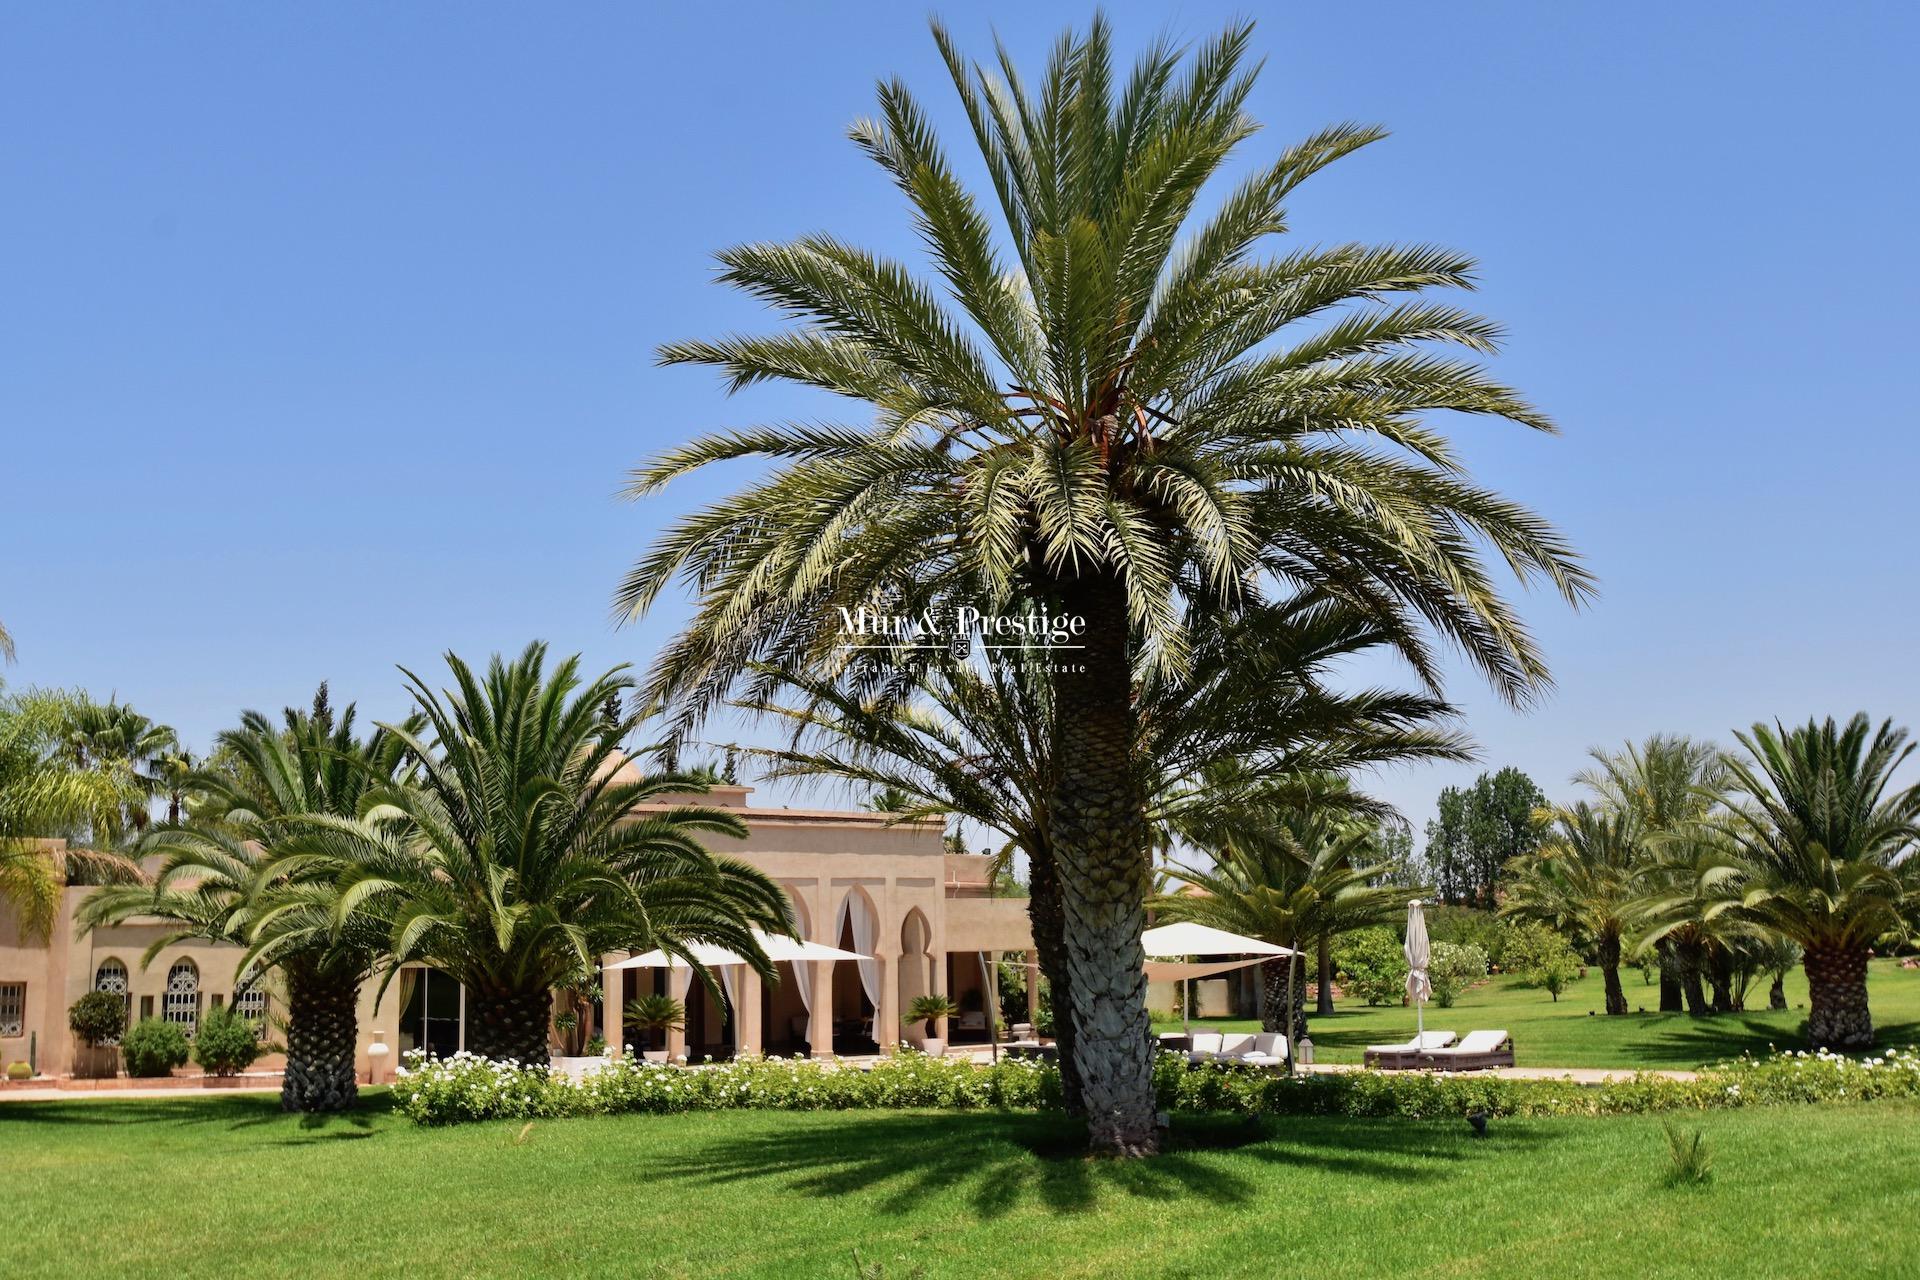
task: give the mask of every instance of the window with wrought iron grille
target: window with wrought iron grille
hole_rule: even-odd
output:
[[[190,960],[180,960],[169,969],[164,997],[163,1016],[165,1021],[181,1026],[190,1039],[197,1030],[199,1007],[199,988],[197,967]]]
[[[260,974],[251,970],[238,980],[231,1002],[232,1012],[253,1022],[257,1036],[264,1040],[267,1031],[268,998],[264,982]]]
[[[131,1021],[131,1000],[129,974],[125,964],[117,958],[109,957],[96,966],[95,990],[118,995],[126,1009],[129,1022]],[[100,1042],[109,1045],[119,1044],[118,1037]]]
[[[25,983],[0,984],[0,1037],[18,1037],[24,1035]]]

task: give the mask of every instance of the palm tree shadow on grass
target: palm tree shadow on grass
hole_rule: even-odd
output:
[[[293,1116],[281,1111],[277,1094],[198,1096],[184,1089],[177,1098],[120,1098],[104,1097],[11,1104],[0,1108],[0,1132],[9,1116],[34,1123],[79,1127],[136,1126],[177,1130],[237,1131],[270,1126],[294,1126],[298,1135],[281,1140],[295,1146],[321,1139],[375,1136],[375,1119],[392,1111],[391,1097],[383,1092],[363,1095],[356,1110],[340,1113],[310,1113]]]
[[[898,1214],[923,1206],[930,1194],[960,1190],[978,1216],[994,1219],[1033,1201],[1054,1212],[1087,1212],[1110,1194],[1169,1201],[1197,1196],[1229,1206],[1251,1202],[1279,1176],[1335,1173],[1408,1183],[1455,1175],[1458,1165],[1481,1153],[1541,1139],[1537,1130],[1502,1126],[1495,1141],[1471,1140],[1465,1122],[1177,1116],[1163,1153],[1152,1160],[1110,1161],[1088,1157],[1083,1124],[1062,1117],[997,1113],[870,1113],[854,1119],[789,1116],[775,1133],[761,1128],[702,1144],[697,1161],[665,1157],[645,1162],[629,1172],[638,1185],[675,1181],[706,1187],[770,1179],[808,1196],[878,1195],[881,1209]],[[1253,1159],[1270,1168],[1229,1167],[1212,1156],[1225,1153]]]

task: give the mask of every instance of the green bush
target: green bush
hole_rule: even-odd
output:
[[[73,1034],[86,1046],[93,1047],[108,1043],[120,1037],[126,1031],[126,1008],[124,998],[118,994],[102,991],[90,991],[74,1002],[69,1008],[69,1027]]]
[[[244,1070],[254,1062],[262,1052],[257,1025],[227,1008],[217,1008],[210,1011],[202,1021],[193,1046],[193,1058],[208,1075],[232,1075]]]
[[[188,1061],[189,1047],[186,1036],[178,1026],[160,1019],[146,1018],[125,1033],[121,1046],[122,1060],[128,1075],[138,1077],[152,1077],[165,1076]]]
[[[29,1063],[22,1061],[17,1061],[8,1065],[6,1069],[6,1075],[9,1080],[18,1081],[30,1080],[33,1076],[33,1070]]]
[[[1369,1006],[1399,1003],[1404,993],[1407,968],[1400,940],[1392,930],[1384,927],[1370,927],[1341,935],[1336,941],[1334,952],[1336,973],[1345,992],[1364,1000]]]
[[[1476,944],[1439,942],[1432,945],[1429,972],[1434,1002],[1440,1007],[1450,1008],[1461,993],[1487,977],[1489,962],[1487,953]]]
[[[1508,924],[1502,950],[1504,971],[1514,975],[1525,985],[1546,988],[1557,1002],[1558,996],[1580,971],[1579,958],[1565,938],[1549,925],[1535,921]]]

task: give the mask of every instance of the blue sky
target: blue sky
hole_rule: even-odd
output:
[[[696,431],[819,408],[771,389],[724,401],[709,374],[652,367],[656,343],[765,325],[754,306],[711,285],[710,253],[733,242],[825,229],[894,253],[913,248],[897,195],[843,137],[882,74],[906,76],[962,148],[922,10],[912,6],[327,6],[8,6],[0,21],[0,521],[0,614],[21,649],[7,681],[115,691],[201,745],[241,709],[305,701],[319,678],[383,717],[402,708],[396,662],[434,671],[444,648],[477,657],[539,636],[598,665],[647,660],[679,614],[616,630],[609,603],[617,578],[665,519],[727,483],[724,474],[638,508],[615,500],[624,468]],[[1329,121],[1379,121],[1394,137],[1315,179],[1292,204],[1298,240],[1438,240],[1481,257],[1480,305],[1512,333],[1498,369],[1565,425],[1558,440],[1467,422],[1459,436],[1478,475],[1557,520],[1602,578],[1602,599],[1578,616],[1546,596],[1525,601],[1560,684],[1528,715],[1505,710],[1463,669],[1453,680],[1489,767],[1516,763],[1556,794],[1590,747],[1661,729],[1721,737],[1758,717],[1852,712],[1916,719],[1908,495],[1920,456],[1911,404],[1916,20],[1903,6],[1421,5],[1267,5],[1256,38],[1268,68],[1249,107],[1268,127],[1244,149],[1249,163]],[[963,43],[982,52],[996,28],[1030,67],[1083,7],[946,5]],[[1121,43],[1213,34],[1233,6],[1112,6]],[[1473,767],[1390,773],[1375,788],[1423,822],[1439,789]]]

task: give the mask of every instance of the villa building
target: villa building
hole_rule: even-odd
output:
[[[990,1025],[987,976],[1017,951],[1029,1001],[1038,983],[1025,900],[993,896],[986,856],[948,853],[938,821],[900,822],[880,813],[748,806],[749,787],[724,784],[698,802],[739,811],[751,832],[743,842],[718,841],[713,848],[754,864],[786,888],[802,938],[873,957],[862,961],[780,963],[771,984],[741,965],[720,970],[728,997],[718,1001],[685,970],[617,969],[621,956],[604,957],[603,990],[628,1000],[647,992],[669,992],[686,1004],[686,1026],[646,1045],[631,1031],[626,1043],[693,1058],[749,1053],[859,1054],[889,1052],[902,1038],[901,1014],[917,995],[947,994],[961,1014],[934,1032],[954,1043],[986,1042]],[[0,905],[0,1065],[34,1058],[45,1076],[72,1073],[79,1052],[67,1027],[67,1008],[90,988],[115,992],[126,998],[130,1022],[158,1016],[192,1031],[205,1011],[227,1003],[271,1024],[277,996],[272,982],[249,981],[237,971],[240,948],[200,942],[169,943],[143,966],[142,956],[169,929],[156,920],[82,932],[75,917],[90,888],[68,887],[49,938],[28,938],[8,909]],[[376,982],[361,991],[359,1064],[362,1080],[390,1069],[398,1054],[418,1047],[447,1055],[465,1046],[465,998],[461,985],[435,970],[408,965],[375,1007]],[[581,1040],[600,1029],[602,1002],[594,1001],[574,1035]],[[278,1069],[279,1058],[265,1058],[257,1069]]]

